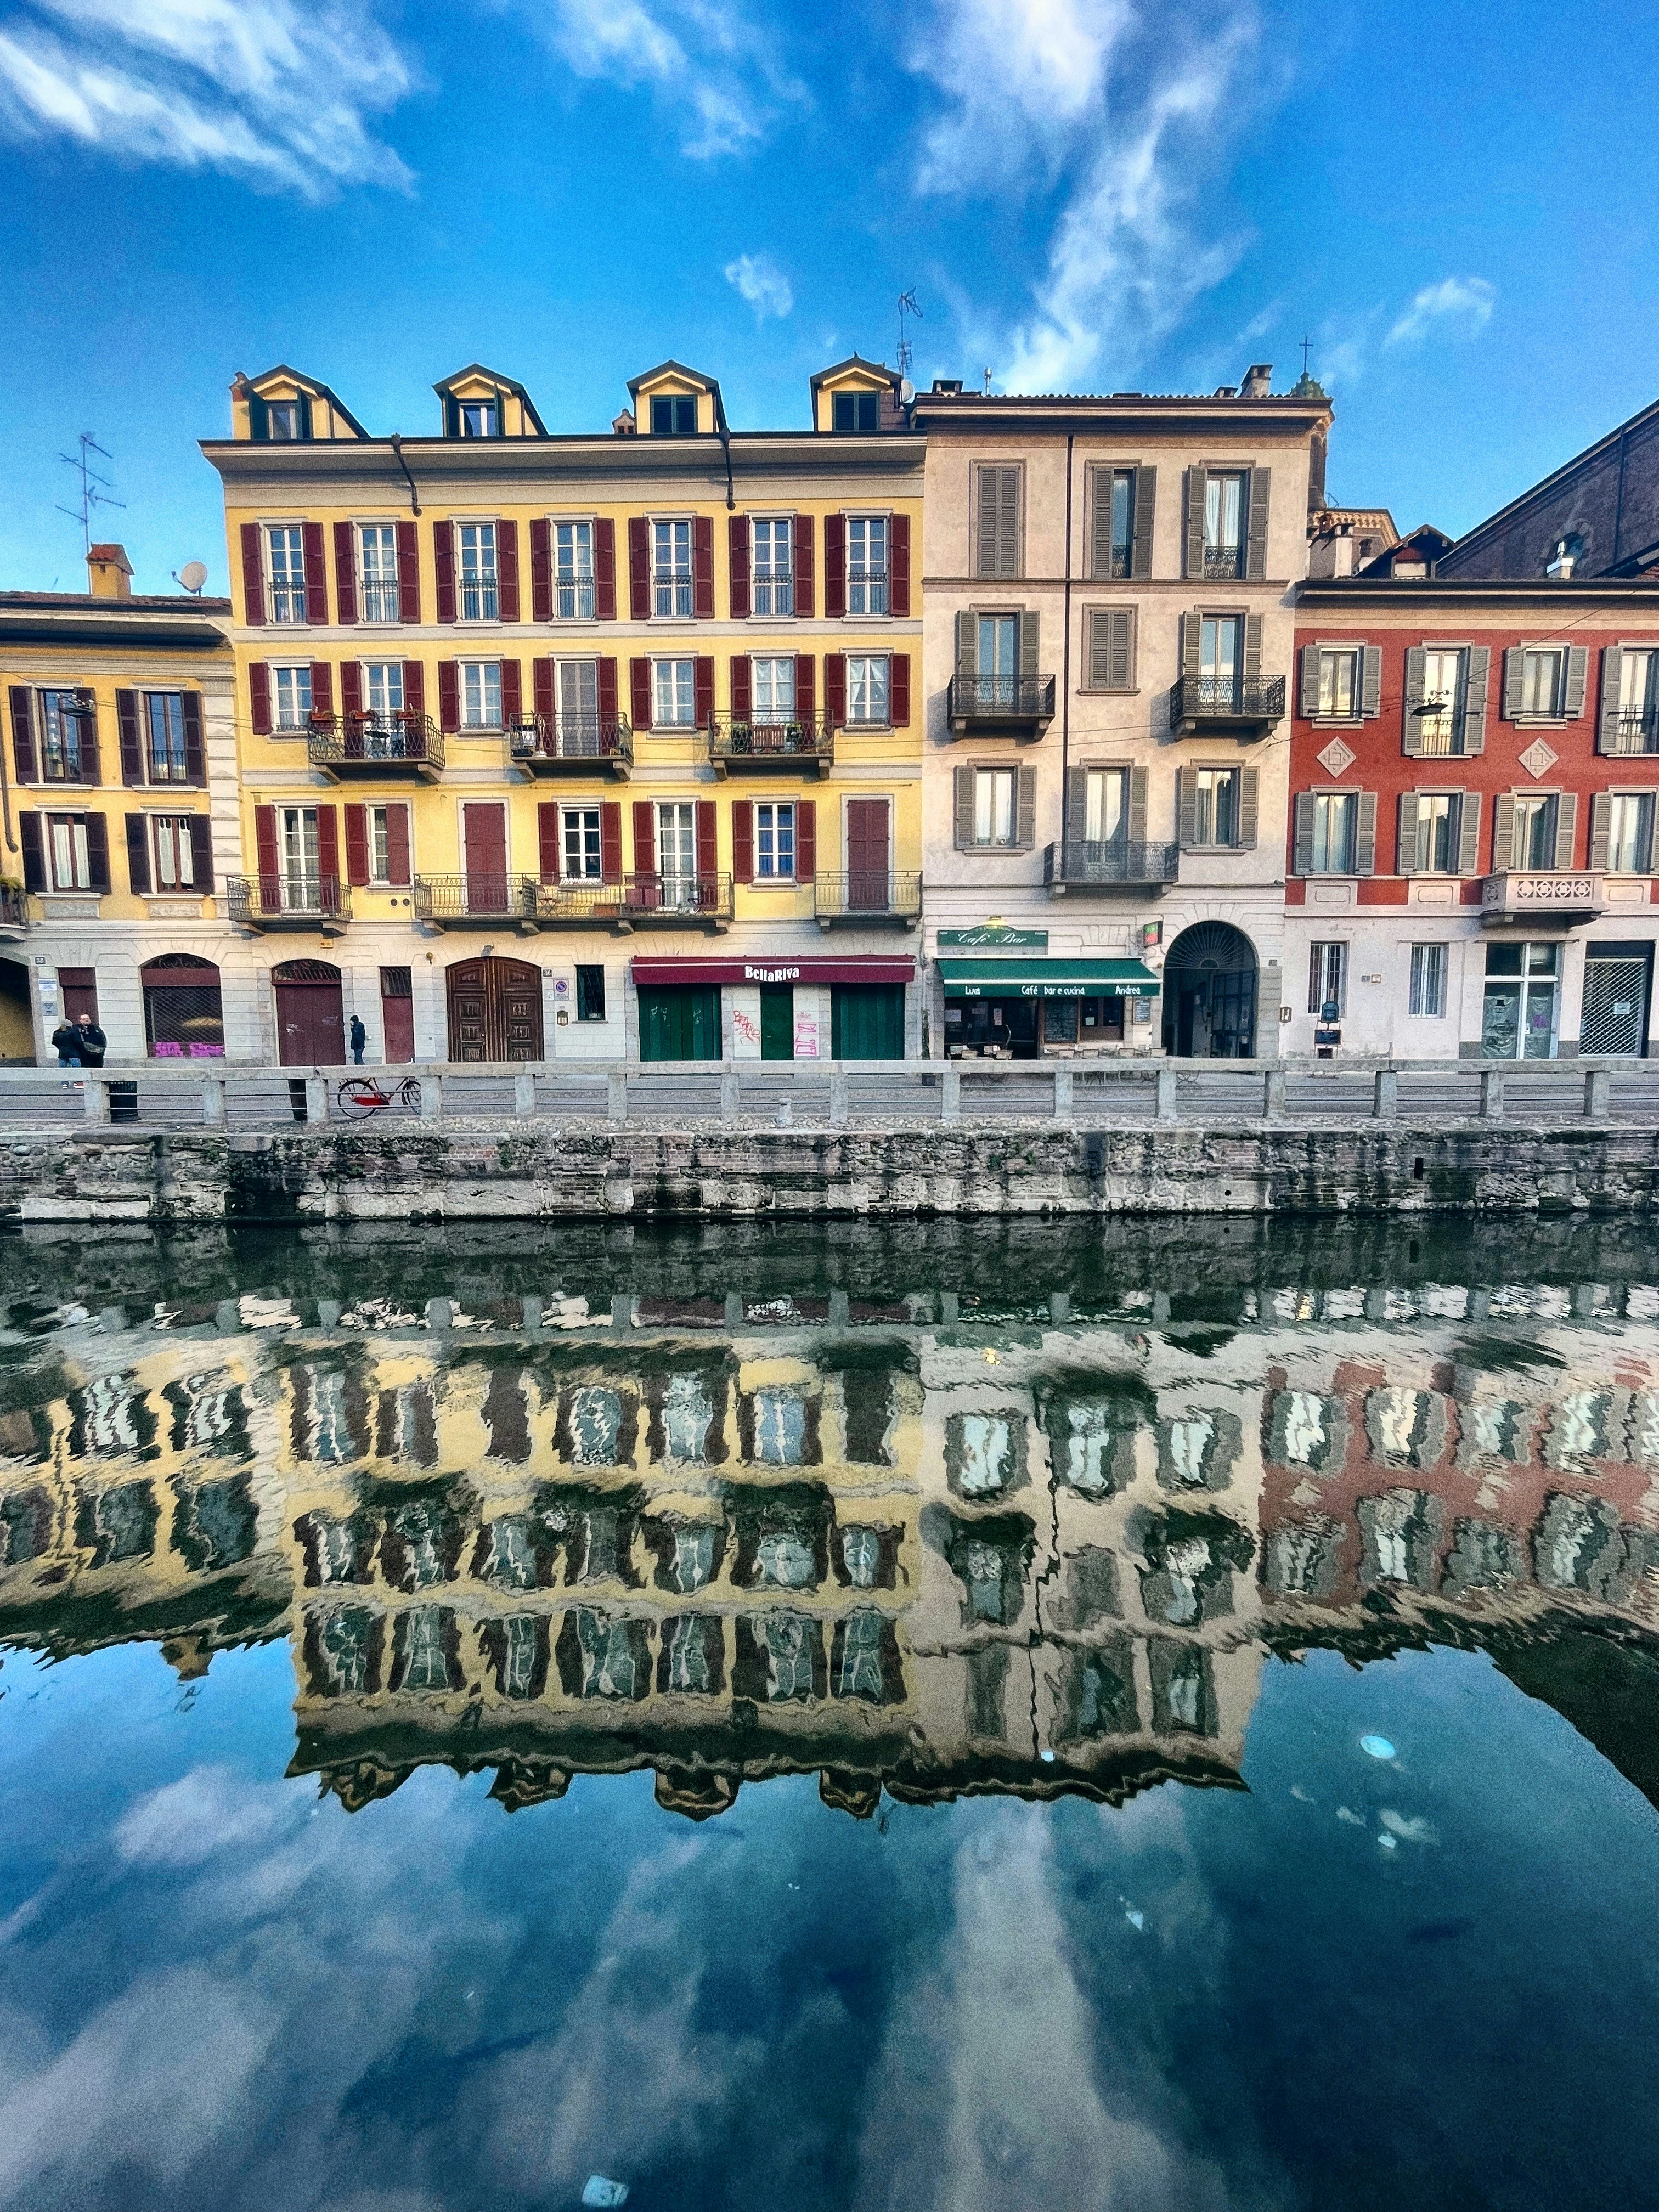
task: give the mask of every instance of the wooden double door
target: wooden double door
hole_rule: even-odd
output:
[[[449,1058],[457,1062],[539,1061],[544,1057],[541,975],[538,967],[520,960],[485,957],[455,963],[447,971]]]

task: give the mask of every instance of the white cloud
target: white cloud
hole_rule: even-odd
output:
[[[793,310],[793,295],[787,278],[769,255],[744,255],[725,265],[724,277],[755,310],[757,324],[770,315],[782,319]]]
[[[394,106],[412,88],[413,70],[398,47],[368,10],[337,3],[307,7],[300,0],[34,0],[0,31],[0,125],[16,137],[63,137],[129,160],[234,173],[258,186],[319,202],[344,184],[369,183],[407,188],[410,174],[397,154],[374,137],[368,118]]]
[[[682,151],[692,158],[710,160],[750,149],[765,140],[781,104],[805,101],[805,89],[781,68],[766,38],[727,0],[553,0],[550,11],[523,7],[526,18],[579,76],[607,79],[626,88],[646,88],[659,93],[679,122]]]
[[[1419,342],[1437,324],[1446,324],[1463,335],[1473,336],[1490,320],[1497,296],[1495,287],[1485,279],[1449,277],[1419,290],[1388,333],[1383,343],[1389,347]]]
[[[924,135],[917,179],[924,190],[963,193],[1006,189],[1023,176],[1065,183],[1066,193],[1030,319],[1000,342],[1009,389],[1077,389],[1108,363],[1115,378],[1147,355],[1237,259],[1239,241],[1203,240],[1193,214],[1200,176],[1237,127],[1247,104],[1243,63],[1257,34],[1255,0],[1193,0],[1154,12],[1147,0],[937,0],[933,21],[910,64],[946,94],[947,111]]]

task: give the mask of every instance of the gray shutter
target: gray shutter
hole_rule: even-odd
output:
[[[1259,684],[1261,677],[1263,617],[1259,614],[1247,614],[1245,619],[1243,680],[1248,686]]]
[[[1514,866],[1515,799],[1513,793],[1499,793],[1495,799],[1493,829],[1492,872],[1500,872]]]
[[[1611,644],[1601,651],[1601,688],[1598,722],[1597,750],[1605,756],[1620,753],[1619,705],[1622,673],[1623,647]]]
[[[1399,804],[1397,857],[1396,872],[1403,877],[1415,871],[1419,808],[1419,795],[1414,792],[1401,794]]]
[[[1201,467],[1191,467],[1185,473],[1184,553],[1183,573],[1188,578],[1202,579],[1204,573],[1204,544],[1206,471]]]
[[[1297,793],[1295,798],[1292,872],[1298,876],[1305,876],[1312,871],[1315,807],[1315,794],[1310,792]]]
[[[1071,768],[1066,770],[1065,841],[1066,853],[1073,857],[1080,854],[1086,839],[1087,771],[1081,768]]]
[[[1318,645],[1308,644],[1302,648],[1300,676],[1300,713],[1304,719],[1312,719],[1318,714],[1322,652]]]
[[[1249,473],[1249,512],[1246,574],[1249,580],[1262,580],[1267,574],[1267,551],[1271,471],[1269,468],[1252,468]]]
[[[1176,770],[1178,839],[1183,849],[1193,848],[1197,841],[1196,777],[1190,767]]]
[[[1382,668],[1382,649],[1379,646],[1365,645],[1363,649],[1361,714],[1363,718],[1374,718],[1379,715]]]
[[[1583,714],[1587,685],[1588,651],[1585,647],[1575,646],[1568,648],[1564,714],[1568,720],[1577,720]]]
[[[1465,792],[1460,795],[1459,817],[1460,839],[1458,874],[1468,878],[1478,872],[1480,796],[1478,793]]]
[[[1130,769],[1127,836],[1131,844],[1142,845],[1146,840],[1147,797],[1147,770],[1137,765]]]
[[[1257,843],[1258,819],[1259,772],[1253,767],[1241,770],[1241,793],[1238,822],[1237,846],[1241,850],[1254,850]]]
[[[1110,577],[1112,470],[1106,465],[1091,465],[1088,472],[1088,488],[1090,525],[1090,550],[1089,574],[1096,580]]]
[[[1608,865],[1612,793],[1603,792],[1593,794],[1591,805],[1589,847],[1587,864],[1592,871],[1605,871]]]
[[[1039,665],[1040,615],[1036,609],[1022,609],[1018,619],[1020,673],[1031,676],[1037,672]]]
[[[1524,665],[1522,650],[1517,646],[1504,649],[1504,659],[1502,714],[1504,719],[1511,720],[1517,719],[1522,710]]]
[[[975,844],[975,769],[969,766],[957,766],[954,772],[955,836],[957,848],[971,848]]]
[[[1132,607],[1110,611],[1109,679],[1111,689],[1132,691],[1136,686],[1137,611]]]
[[[997,566],[998,515],[1000,506],[1000,470],[982,465],[976,470],[977,509],[977,555],[975,574],[981,578],[995,578],[999,573]]]
[[[1491,648],[1477,646],[1469,650],[1463,720],[1463,753],[1471,757],[1484,753],[1490,674]]]
[[[977,632],[976,617],[971,609],[959,610],[956,617],[956,672],[959,675],[970,676],[977,672]]]
[[[1030,849],[1035,844],[1036,788],[1036,780],[1035,767],[1021,766],[1018,771],[1018,790],[1017,843],[1021,849]]]
[[[1369,877],[1375,873],[1376,831],[1377,793],[1363,790],[1359,794],[1358,836],[1356,842],[1355,870],[1356,875]]]
[[[1553,864],[1556,871],[1571,871],[1575,866],[1576,827],[1578,800],[1576,793],[1565,793],[1558,797],[1555,844]]]
[[[1420,755],[1421,719],[1419,711],[1423,702],[1425,678],[1425,648],[1419,646],[1408,648],[1406,659],[1406,679],[1404,696],[1403,750],[1407,757]]]
[[[1201,614],[1196,611],[1181,613],[1180,621],[1180,653],[1182,680],[1196,683],[1199,678],[1201,637]]]
[[[988,578],[1011,578],[1019,574],[1018,549],[1019,469],[1016,466],[980,466],[977,480],[979,503],[978,522],[979,575]]]
[[[1089,611],[1088,684],[1091,689],[1103,690],[1110,687],[1111,611],[1095,609]]]
[[[1156,466],[1141,466],[1135,469],[1133,488],[1133,533],[1131,567],[1132,576],[1136,579],[1150,578],[1152,571],[1153,537],[1157,481]]]

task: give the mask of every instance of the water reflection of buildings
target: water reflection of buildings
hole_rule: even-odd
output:
[[[1246,1329],[1188,1334],[1067,1316],[1062,1299],[994,1320],[930,1301],[634,1300],[594,1315],[580,1297],[405,1314],[387,1300],[298,1314],[283,1300],[240,1299],[148,1329],[39,1316],[0,1384],[0,1634],[62,1652],[149,1637],[188,1674],[228,1644],[286,1635],[298,1679],[295,1766],[357,1806],[426,1762],[495,1771],[494,1793],[512,1807],[562,1793],[574,1773],[654,1768],[661,1802],[699,1817],[728,1806],[744,1780],[816,1770],[825,1801],[852,1810],[981,1789],[1119,1798],[1161,1778],[1235,1785],[1265,1653],[1331,1643],[1360,1656],[1429,1638],[1532,1647],[1588,1630],[1613,1647],[1653,1632],[1658,1590],[1659,1333],[1627,1310],[1620,1328],[1594,1332],[1485,1312],[1437,1313],[1415,1291],[1413,1317],[1266,1310]]]

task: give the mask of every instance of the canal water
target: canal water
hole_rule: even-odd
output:
[[[1659,1253],[1639,1227],[1182,1223],[471,1231],[0,1243],[0,2206],[118,2212],[469,2212],[622,2200],[636,2208],[893,2208],[893,2212],[1336,2212],[1336,2208],[1585,2208],[1653,2202],[1659,2129]]]

